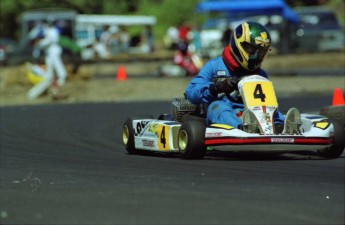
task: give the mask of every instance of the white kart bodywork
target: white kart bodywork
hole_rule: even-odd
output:
[[[277,101],[272,83],[265,78],[257,75],[253,75],[245,78],[240,81],[238,85],[241,96],[247,110],[251,110],[255,115],[260,125],[261,133],[249,133],[237,128],[222,124],[214,124],[206,127],[203,139],[203,146],[222,151],[244,151],[275,152],[279,153],[312,150],[318,151],[329,148],[333,143],[334,129],[334,125],[330,122],[324,116],[308,114],[301,114],[302,123],[298,134],[286,134],[274,132],[273,116],[278,107]],[[134,138],[134,149],[164,152],[179,152],[181,148],[181,136],[179,133],[183,122],[174,120],[154,119],[143,118],[130,120],[130,125],[124,128],[132,127]],[[185,140],[182,140],[183,144],[189,142],[188,137],[184,136]],[[124,143],[128,142],[128,137],[124,136]],[[127,130],[124,134],[129,132]]]
[[[226,151],[261,151],[288,152],[293,151],[320,150],[329,147],[332,143],[333,129],[333,125],[324,121],[325,117],[307,114],[302,114],[302,126],[301,128],[304,132],[300,135],[286,135],[282,134],[276,135],[266,135],[247,133],[241,130],[225,125],[216,125],[206,128],[205,137],[205,145],[217,150]],[[144,150],[168,152],[178,152],[178,133],[182,124],[174,121],[151,119],[142,120],[133,120],[133,126],[135,130],[135,134],[134,139],[136,148]]]

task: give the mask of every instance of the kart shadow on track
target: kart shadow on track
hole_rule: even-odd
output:
[[[164,158],[170,158],[172,159],[177,158],[181,158],[179,153],[166,153],[151,151],[141,151],[136,153],[137,156],[151,157]],[[132,156],[132,154],[128,153],[127,154],[128,156]]]
[[[321,156],[314,151],[303,151],[279,154],[270,152],[265,153],[261,152],[259,153],[254,151],[252,152],[226,152],[222,151],[212,150],[207,153],[203,159],[203,160],[218,161],[284,161],[307,160],[331,160]],[[179,153],[166,153],[151,151],[141,151],[136,154],[139,156],[159,158],[175,159],[179,159],[181,158]],[[341,158],[345,158],[345,155],[338,157]],[[128,156],[132,156],[129,153]]]
[[[318,155],[315,151],[309,151],[278,154],[274,153],[269,153],[247,152],[232,152],[216,151],[217,150],[210,152],[205,156],[204,160],[215,160],[238,161],[278,161],[301,160],[329,160],[328,158],[322,157]],[[341,156],[338,158],[345,158],[345,156]]]

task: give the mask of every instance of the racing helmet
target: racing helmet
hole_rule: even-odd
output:
[[[238,63],[246,70],[253,71],[261,67],[261,63],[267,54],[270,48],[271,42],[271,38],[269,33],[267,29],[262,25],[258,23],[254,22],[245,22],[236,27],[230,40],[230,51],[233,56]]]

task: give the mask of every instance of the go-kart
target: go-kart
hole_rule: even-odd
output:
[[[171,153],[179,153],[183,159],[200,159],[204,157],[208,150],[229,151],[237,152],[244,151],[284,153],[303,151],[315,151],[321,156],[327,158],[337,158],[342,154],[345,144],[345,132],[343,126],[336,121],[332,121],[324,116],[308,114],[295,114],[291,116],[288,112],[285,116],[285,123],[290,123],[290,128],[284,125],[284,129],[278,129],[274,122],[274,114],[278,108],[277,100],[272,82],[259,75],[254,75],[242,78],[238,83],[238,89],[246,110],[242,116],[244,122],[242,128],[238,128],[223,124],[214,124],[206,125],[205,111],[201,105],[194,105],[184,98],[176,98],[171,102],[171,114],[163,114],[156,119],[151,116],[135,117],[129,117],[123,126],[123,142],[129,154],[139,154],[145,151],[153,151]],[[246,122],[245,117],[252,117],[248,120],[253,122]],[[295,115],[299,116],[296,121],[292,119]]]

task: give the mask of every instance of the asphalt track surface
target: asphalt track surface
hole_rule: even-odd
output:
[[[211,153],[202,160],[182,160],[176,155],[151,154],[147,155],[130,155],[126,153],[121,140],[122,125],[128,115],[151,114],[155,116],[170,110],[170,102],[127,103],[52,105],[2,107],[0,129],[1,140],[0,169],[0,224],[158,224],[247,224],[319,224],[344,224],[344,153],[340,158],[332,160],[322,159],[313,154],[255,155]],[[308,98],[281,99],[282,111],[294,106],[314,112],[331,101],[331,96]]]

